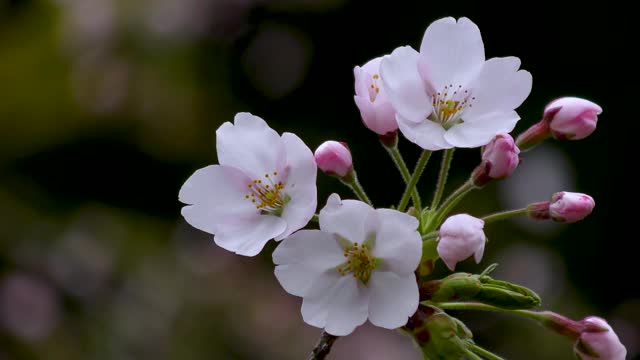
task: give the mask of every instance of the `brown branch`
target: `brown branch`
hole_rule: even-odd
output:
[[[308,360],[323,360],[329,353],[334,343],[337,339],[337,336],[329,334],[325,331],[323,331],[319,340],[317,344],[312,351],[307,359]]]

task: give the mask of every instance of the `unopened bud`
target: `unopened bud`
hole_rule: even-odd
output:
[[[597,116],[602,112],[602,108],[593,102],[584,99],[572,97],[563,97],[553,101],[546,106],[544,112],[544,119],[549,125],[553,137],[559,140],[577,140],[582,139],[588,136],[595,130],[597,122]]]
[[[513,138],[507,133],[497,135],[493,140],[482,149],[482,161],[480,165],[476,167],[472,174],[472,179],[475,186],[480,187],[484,186],[490,181],[502,179],[507,177],[516,169],[520,162],[519,155],[520,151],[515,144]]]
[[[318,167],[324,172],[330,175],[333,175],[341,178],[350,173],[353,168],[352,156],[346,144],[335,141],[326,141],[317,148],[314,155]]]
[[[598,359],[619,360],[625,360],[627,352],[625,347],[620,341],[617,335],[605,320],[598,317],[588,317],[580,322],[585,325],[585,328],[580,334],[574,346],[574,351],[577,357],[582,360],[594,360]],[[600,327],[600,330],[590,330],[586,328],[587,325]]]
[[[553,194],[551,203],[549,207],[549,212],[551,217],[554,221],[566,223],[571,223],[579,221],[583,219],[590,214],[595,206],[593,198],[585,194],[569,192],[560,192]]]
[[[524,287],[504,281],[497,280],[485,275],[474,275],[466,273],[456,273],[439,280],[434,280],[428,281],[421,285],[420,290],[420,299],[436,302],[463,301],[471,301],[483,303],[504,309],[527,309],[539,306],[541,302],[540,297],[533,291]]]

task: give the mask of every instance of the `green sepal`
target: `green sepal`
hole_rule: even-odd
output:
[[[473,299],[477,301],[506,309],[528,309],[540,306],[541,300],[539,296],[533,291],[525,287],[499,280],[495,280],[488,276],[479,277],[482,284],[480,292]]]
[[[448,359],[463,359],[465,354],[467,340],[473,337],[471,333],[463,323],[438,309],[435,313],[431,314],[420,328],[414,330],[417,339],[425,358],[432,360],[437,359],[447,360]]]
[[[418,270],[418,274],[420,278],[424,278],[432,273],[434,268],[435,262],[439,257],[437,250],[437,239],[430,239],[422,242],[422,255],[420,264]]]
[[[431,210],[427,208],[425,208],[420,215],[419,219],[420,223],[420,235],[424,235],[436,229],[430,229],[433,227],[431,223],[434,219],[436,214],[436,212]]]
[[[467,273],[455,273],[439,280],[428,281],[421,285],[420,290],[421,299],[436,302],[442,302],[468,300],[473,300],[476,295],[480,292],[482,284],[477,276]]]

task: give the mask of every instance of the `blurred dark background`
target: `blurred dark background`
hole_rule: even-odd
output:
[[[296,133],[313,149],[327,138],[349,142],[361,181],[377,206],[396,204],[404,186],[374,134],[363,127],[353,100],[353,68],[404,44],[418,48],[427,24],[443,16],[468,16],[482,31],[487,57],[517,55],[535,80],[532,94],[518,111],[522,117],[515,134],[539,120],[544,105],[557,96],[575,95],[589,99],[604,107],[598,129],[590,138],[575,142],[548,142],[523,156],[524,162],[512,178],[470,195],[458,209],[478,216],[547,199],[553,192],[563,190],[589,193],[598,206],[587,221],[565,226],[523,220],[489,225],[485,230],[490,240],[483,263],[464,262],[458,269],[478,272],[494,261],[501,264],[493,276],[529,286],[543,297],[543,307],[579,319],[592,314],[608,319],[634,359],[640,352],[640,291],[631,278],[635,271],[634,236],[628,234],[616,200],[632,180],[619,166],[619,119],[627,120],[632,103],[618,84],[625,50],[612,44],[630,41],[606,8],[535,5],[523,10],[496,4],[470,7],[447,2],[312,0],[0,0],[0,359],[302,359],[312,347],[320,330],[304,325],[299,312],[300,300],[284,293],[273,276],[270,255],[273,243],[257,258],[236,257],[215,246],[208,235],[191,228],[180,218],[179,187],[195,169],[216,162],[214,129],[242,110],[264,117],[275,130]],[[524,320],[490,314],[458,313],[471,327],[479,343],[511,359],[571,359],[571,343]],[[337,343],[332,359],[419,359],[407,340],[392,332],[366,326]],[[448,191],[462,183],[479,160],[478,149],[456,151]],[[319,175],[319,206],[331,192],[352,196],[333,179]],[[428,201],[439,166],[439,156],[433,157],[419,188]],[[404,140],[399,146],[412,165],[420,151]]]

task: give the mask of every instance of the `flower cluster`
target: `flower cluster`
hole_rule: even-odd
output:
[[[440,259],[452,273],[458,263],[472,256],[479,264],[487,244],[484,227],[493,222],[517,216],[568,223],[581,220],[594,210],[595,202],[589,195],[558,191],[550,199],[516,209],[479,217],[453,211],[467,193],[509,176],[519,167],[521,150],[528,150],[547,138],[578,140],[586,137],[594,131],[600,106],[579,98],[554,99],[544,110],[542,120],[514,139],[510,134],[520,118],[515,110],[527,99],[532,87],[531,73],[520,69],[520,59],[513,57],[486,59],[479,28],[467,18],[443,18],[429,25],[418,51],[406,45],[355,68],[355,102],[365,126],[378,135],[407,185],[398,205],[391,208],[375,208],[358,181],[349,147],[344,142],[326,141],[313,153],[298,136],[290,133],[278,134],[259,117],[240,112],[232,123],[224,123],[215,133],[219,163],[196,171],[184,184],[178,197],[186,205],[181,214],[193,226],[211,234],[216,244],[239,255],[252,256],[258,254],[269,240],[282,241],[273,252],[275,276],[286,292],[302,298],[302,318],[307,324],[324,329],[331,337],[348,335],[365,322],[388,329],[404,328],[419,343],[426,358],[473,358],[490,353],[473,342],[471,331],[461,322],[447,314],[445,310],[493,310],[526,315],[575,340],[575,354],[582,358],[623,359],[627,352],[609,325],[601,318],[589,318],[579,323],[544,312],[528,310],[539,305],[541,300],[532,290],[487,276],[494,266],[477,275],[456,272],[440,280],[431,276]],[[481,161],[462,186],[443,199],[447,175],[455,148],[481,148]],[[344,199],[333,193],[317,215],[316,169],[339,179],[353,190],[358,200]],[[444,149],[440,174],[430,206],[423,206],[416,185],[433,152]],[[398,149],[399,133],[424,150],[411,174]],[[302,230],[311,220],[318,223],[320,229]]]

